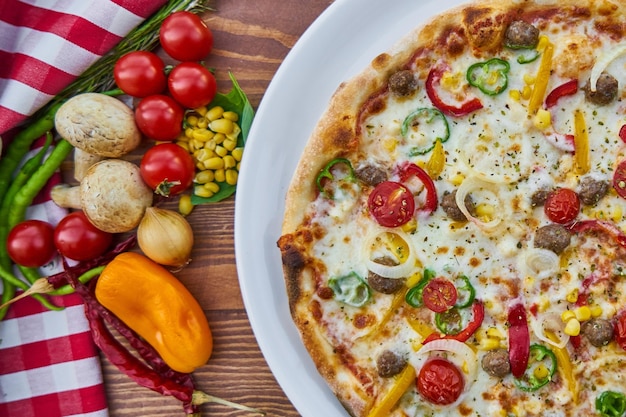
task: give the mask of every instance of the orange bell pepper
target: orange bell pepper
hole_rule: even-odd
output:
[[[176,277],[160,265],[140,254],[132,252],[125,252],[116,256],[103,270],[96,285],[95,295],[98,301],[150,344],[160,355],[163,360],[173,369],[180,372],[189,373],[206,363],[211,355],[213,346],[212,334],[206,316],[196,299]]]

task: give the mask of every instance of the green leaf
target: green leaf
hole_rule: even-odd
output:
[[[241,129],[241,133],[238,139],[238,147],[244,147],[254,118],[254,110],[246,95],[240,87],[233,74],[229,72],[229,76],[231,80],[233,87],[227,94],[218,93],[207,107],[208,108],[219,106],[223,107],[226,111],[233,111],[239,115],[239,125]],[[236,186],[223,182],[218,184],[221,189],[211,197],[202,197],[192,194],[192,204],[197,205],[201,204],[219,202],[229,197],[234,194],[236,190]]]

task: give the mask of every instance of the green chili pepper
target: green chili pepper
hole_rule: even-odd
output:
[[[525,373],[519,378],[514,379],[515,385],[523,391],[530,392],[535,391],[549,383],[557,369],[557,361],[556,356],[551,350],[544,346],[539,344],[532,344],[530,347],[528,364]]]
[[[455,335],[459,333],[464,327],[464,321],[459,309],[454,307],[444,312],[435,314],[435,324],[438,330],[442,333],[448,335]]]
[[[507,61],[497,58],[493,58],[485,62],[479,62],[470,66],[467,72],[466,77],[469,84],[480,89],[485,94],[493,96],[501,93],[508,87],[508,73],[510,69],[510,65]]]
[[[356,272],[352,272],[347,275],[329,279],[328,283],[329,287],[333,290],[336,300],[352,306],[360,307],[366,304],[371,299],[371,290],[368,284]]]
[[[475,290],[467,276],[461,274],[454,282],[455,286],[457,290],[457,301],[454,307],[461,308],[465,308],[471,306],[475,298]]]
[[[625,394],[612,391],[604,391],[597,397],[595,402],[596,410],[604,417],[622,417],[626,411],[626,396]]]
[[[328,193],[328,187],[324,186],[325,179],[332,181],[348,181],[352,182],[356,179],[355,175],[354,170],[349,160],[345,158],[335,158],[326,164],[326,166],[321,170],[317,176],[316,181],[317,186],[320,192],[330,198],[334,197]],[[339,177],[332,171],[338,165],[345,165],[348,169],[347,173],[343,177]]]
[[[416,308],[423,306],[423,291],[427,284],[434,278],[436,274],[433,270],[427,268],[424,271],[423,276],[420,280],[415,286],[408,290],[405,296],[405,301],[411,306]]]
[[[413,148],[409,152],[410,156],[422,155],[431,151],[434,147],[437,141],[444,143],[450,138],[450,130],[448,121],[444,114],[439,110],[435,108],[419,108],[407,116],[404,120],[401,127],[401,135],[406,138],[410,131],[418,131],[417,127],[426,125],[430,126],[431,131],[426,131],[420,130],[421,135],[427,143]]]
[[[539,51],[533,49],[525,53],[520,54],[517,59],[518,64],[525,64],[533,62],[538,59],[540,55]]]

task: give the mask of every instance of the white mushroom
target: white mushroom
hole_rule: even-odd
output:
[[[112,233],[120,233],[129,231],[137,227],[145,213],[146,208],[152,206],[153,192],[142,180],[139,167],[131,162],[119,159],[106,159],[95,164],[89,168],[79,186],[57,185],[51,191],[52,200],[58,205],[62,207],[82,209],[93,225],[104,231]]]
[[[88,168],[94,163],[105,158],[117,158],[137,148],[141,141],[141,134],[135,123],[133,111],[119,99],[101,93],[84,93],[72,97],[59,108],[55,116],[55,127],[58,133],[75,147],[75,179],[81,181]]]

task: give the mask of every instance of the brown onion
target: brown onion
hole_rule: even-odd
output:
[[[186,219],[176,211],[154,207],[148,207],[137,229],[137,239],[139,247],[147,257],[160,264],[170,266],[181,268],[190,262],[190,257],[194,241],[192,228]]]

